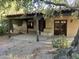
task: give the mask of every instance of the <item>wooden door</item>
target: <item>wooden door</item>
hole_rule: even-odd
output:
[[[67,35],[67,20],[55,20],[54,23],[54,35]]]
[[[39,21],[39,31],[42,32],[44,31],[45,26],[45,22],[44,18],[41,18]]]

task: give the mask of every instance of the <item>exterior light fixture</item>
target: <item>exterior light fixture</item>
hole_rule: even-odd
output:
[[[72,24],[73,20],[73,19],[71,19],[70,21]]]

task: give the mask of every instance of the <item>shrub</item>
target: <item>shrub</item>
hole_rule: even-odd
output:
[[[8,29],[8,21],[6,20],[1,20],[0,23],[0,35],[7,33]]]
[[[69,57],[67,55],[68,49],[63,49],[65,48],[61,49],[63,48],[57,50],[58,53],[54,56],[54,59],[69,59]]]
[[[4,27],[0,26],[0,35],[2,35],[4,33],[3,28]]]
[[[75,53],[72,54],[72,59],[79,59],[79,54],[75,52]]]
[[[58,48],[68,48],[69,46],[68,45],[68,41],[64,36],[60,36],[60,37],[53,39],[52,43],[53,47]]]

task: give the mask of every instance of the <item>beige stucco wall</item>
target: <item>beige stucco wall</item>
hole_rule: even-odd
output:
[[[52,28],[53,34],[54,36],[54,20],[67,20],[67,36],[71,37],[76,35],[77,31],[79,27],[79,20],[74,16],[65,16],[61,17],[52,17],[52,26],[53,30]]]
[[[20,33],[18,32],[27,33],[27,24],[24,20],[22,26],[19,26],[15,24],[13,24],[14,32],[15,33]],[[36,30],[36,20],[34,20],[34,28],[32,29],[28,29],[29,32],[35,32]]]
[[[14,32],[12,33],[20,33],[18,32],[26,33],[27,31],[26,21],[25,23],[24,20],[22,26],[18,26],[17,24],[13,24]]]
[[[51,33],[53,37],[54,35],[54,20],[67,20],[67,36],[75,36],[79,27],[79,21],[76,17],[72,16],[63,16],[61,17],[52,17],[45,19],[46,23],[46,28],[44,29],[45,31],[46,33],[46,31]],[[14,30],[15,28],[14,32],[16,32],[20,31],[26,33],[24,32],[28,32],[27,31],[26,21],[25,23],[24,21],[22,26],[18,26],[14,24]],[[30,31],[36,31],[36,21],[34,20],[35,21],[34,24],[34,29],[30,29]]]
[[[75,36],[79,27],[79,20],[74,17],[73,17],[67,20],[67,36]]]

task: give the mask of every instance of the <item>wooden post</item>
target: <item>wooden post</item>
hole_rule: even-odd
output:
[[[39,24],[38,20],[36,20],[37,22],[37,43],[39,40]]]
[[[27,32],[28,34],[28,21],[26,21]]]
[[[79,18],[79,9],[78,11],[78,20]]]
[[[38,43],[39,39],[39,20],[37,16],[37,13],[36,15],[35,19],[36,17],[36,21],[37,25],[36,23],[37,33],[37,40],[36,40]]]
[[[8,21],[8,37],[10,38],[11,37],[10,28],[11,22],[10,24],[11,20],[9,18]]]

